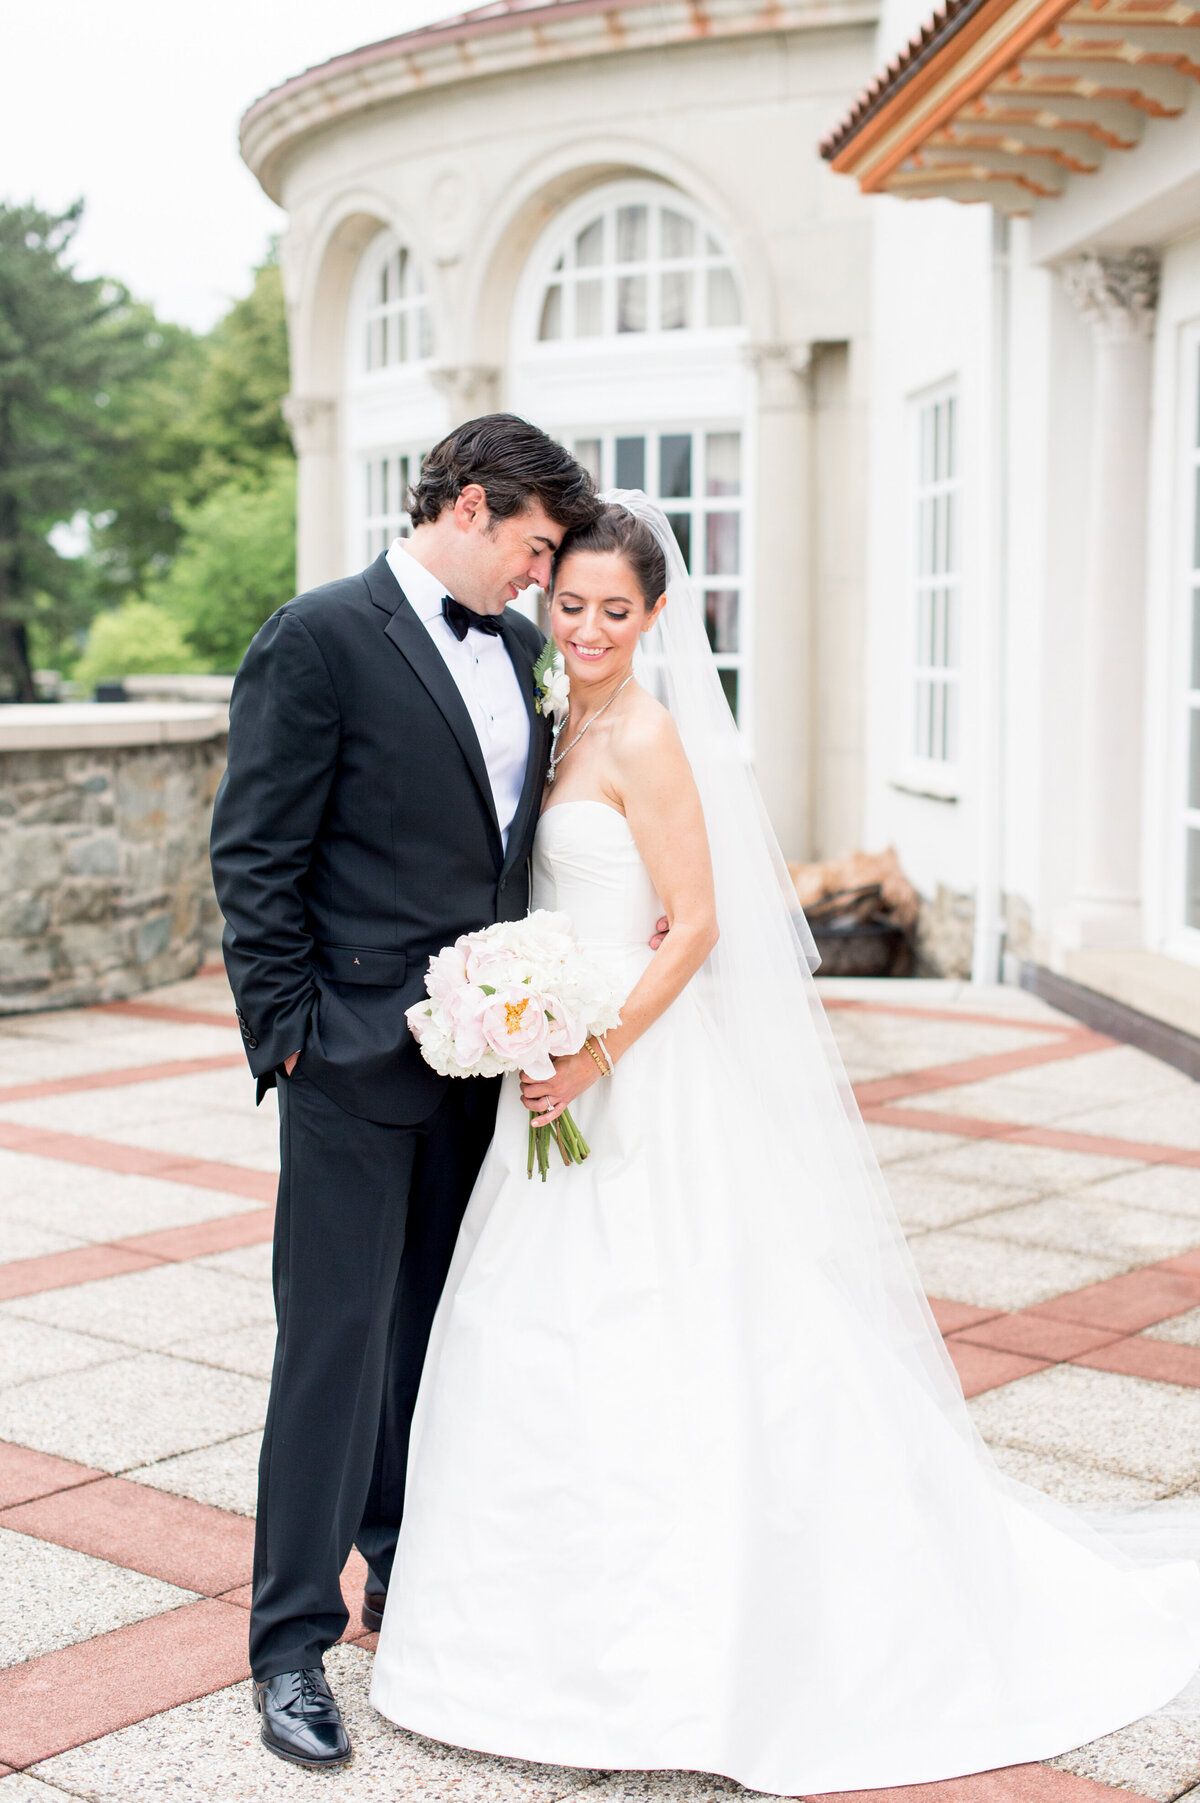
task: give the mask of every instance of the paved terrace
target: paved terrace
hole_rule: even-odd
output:
[[[256,1112],[222,974],[211,972],[132,1002],[0,1021],[0,1693],[0,1802],[327,1798],[479,1803],[704,1803],[739,1791],[720,1778],[563,1771],[474,1756],[423,1741],[382,1724],[366,1704],[372,1638],[354,1630],[328,1661],[358,1752],[344,1774],[311,1774],[284,1766],[259,1748],[245,1665],[255,1465],[273,1343],[268,1248],[276,1155],[274,1106]],[[1200,1499],[1200,1122],[1196,1086],[1168,1067],[1086,1031],[1023,992],[937,983],[825,985],[834,1022],[923,1276],[983,1431],[1007,1469],[1071,1501],[1149,1504],[1167,1497]],[[904,1803],[1116,1803],[1123,1797],[1200,1799],[1200,1704],[1194,1713],[1155,1718],[1049,1764],[879,1795]],[[356,1559],[345,1579],[355,1603],[362,1579]]]

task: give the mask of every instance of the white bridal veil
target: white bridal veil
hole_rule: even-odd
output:
[[[802,1212],[805,1240],[860,1316],[863,1333],[906,1366],[923,1395],[970,1445],[996,1485],[1063,1531],[1121,1564],[1195,1557],[1200,1550],[1200,1513],[1174,1511],[1168,1521],[1156,1508],[1122,1519],[1084,1516],[1001,1474],[976,1430],[951,1361],[932,1317],[813,982],[816,952],[717,675],[698,598],[664,513],[640,491],[612,490],[601,497],[647,523],[668,560],[667,605],[642,642],[637,669],[641,682],[664,702],[675,720],[700,791],[714,868],[720,940],[698,979],[735,1085],[728,1112],[754,1140],[756,1181],[762,1180],[764,1150],[773,1176]]]

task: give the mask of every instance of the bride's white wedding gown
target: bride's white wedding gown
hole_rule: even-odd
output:
[[[883,1341],[873,1339],[805,1241],[805,1146],[794,1147],[795,1194],[760,1176],[755,1144],[771,1123],[737,1116],[745,1075],[727,1069],[695,983],[573,1111],[594,1156],[541,1182],[526,1180],[526,1118],[515,1079],[505,1079],[494,1141],[470,1203],[429,1349],[412,1440],[406,1511],[376,1663],[371,1699],[388,1718],[428,1736],[482,1751],[577,1767],[694,1769],[729,1775],[752,1789],[792,1794],[907,1784],[1047,1758],[1140,1717],[1173,1697],[1200,1662],[1200,1572],[1188,1564],[1126,1569],[1008,1493]],[[533,906],[569,913],[579,938],[637,981],[660,908],[624,817],[598,802],[563,802],[544,813],[535,848]]]

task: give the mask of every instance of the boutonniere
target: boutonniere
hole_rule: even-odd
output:
[[[535,707],[539,713],[553,717],[556,726],[560,726],[569,709],[569,676],[557,663],[557,649],[552,639],[547,640],[532,672],[538,693]]]

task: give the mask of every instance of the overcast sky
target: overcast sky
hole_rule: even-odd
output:
[[[86,201],[85,223],[76,242],[80,272],[116,275],[163,316],[204,330],[248,284],[250,271],[284,217],[262,192],[237,153],[237,123],[242,112],[260,94],[303,69],[347,50],[466,9],[464,0],[190,0],[38,0],[31,6],[0,0],[0,199],[59,209],[81,195]]]

